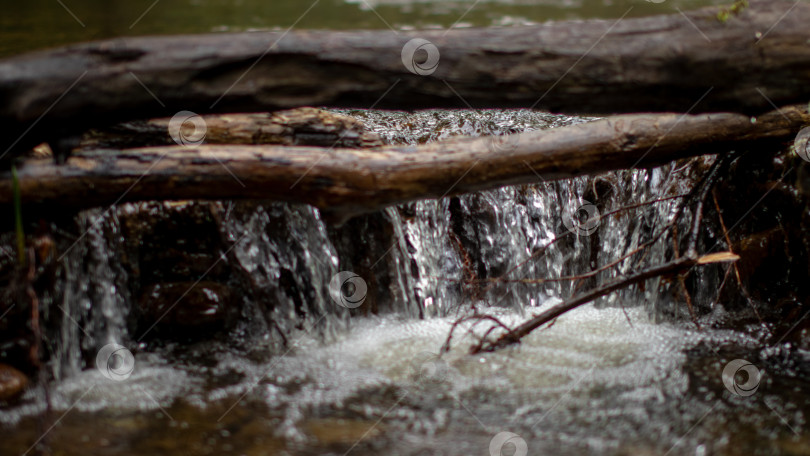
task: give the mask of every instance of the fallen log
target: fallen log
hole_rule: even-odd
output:
[[[654,166],[687,156],[722,153],[729,150],[763,146],[763,142],[791,141],[802,127],[810,122],[807,106],[792,106],[756,118],[730,113],[690,115],[625,115],[566,127],[497,137],[457,138],[421,146],[389,146],[376,149],[330,149],[307,147],[206,145],[143,148],[123,151],[88,151],[77,154],[61,167],[43,159],[23,161],[18,170],[22,199],[26,206],[33,204],[81,208],[140,200],[223,199],[266,199],[311,204],[338,221],[398,203],[528,183],[619,169]],[[0,173],[0,204],[11,204],[12,182],[9,171]]]
[[[505,29],[470,29],[392,33],[388,31],[304,31],[126,38],[77,45],[0,60],[0,155],[8,157],[48,140],[61,150],[69,147],[58,140],[95,126],[133,119],[170,116],[182,109],[201,113],[268,111],[303,106],[412,109],[476,107],[528,107],[568,113],[673,112],[735,112],[758,114],[777,106],[810,100],[810,27],[810,4],[788,1],[752,0],[750,7],[721,21],[716,7],[672,15],[620,20],[572,21]],[[415,38],[429,40],[436,48],[415,42]]]
[[[378,134],[367,130],[361,122],[352,117],[310,107],[305,107],[269,113],[214,114],[195,116],[179,126],[177,133],[185,137],[199,136],[199,140],[209,144],[274,144],[290,146],[301,145],[348,148],[382,147],[383,143]],[[171,134],[172,118],[155,119],[130,121],[107,128],[93,129],[83,135],[80,145],[80,149],[119,149],[178,144]],[[197,120],[201,122],[202,132],[195,131]]]
[[[192,139],[209,144],[257,144],[306,145],[326,147],[357,148],[379,147],[384,144],[377,133],[367,130],[363,123],[352,117],[310,107],[304,107],[270,113],[214,114],[196,115],[181,119],[174,132],[179,138],[172,137],[173,118],[162,118],[130,121],[104,128],[94,128],[84,133],[74,147],[85,150],[104,149],[125,149],[154,146],[177,145],[179,140]],[[33,149],[28,156],[41,158],[54,156],[48,143],[42,143]]]

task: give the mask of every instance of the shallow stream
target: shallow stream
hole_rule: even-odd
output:
[[[224,235],[233,242],[232,257],[265,293],[262,300],[245,297],[233,331],[184,342],[128,329],[127,318],[134,303],[124,292],[125,273],[116,261],[125,257],[123,230],[128,216],[188,208],[175,204],[128,204],[112,210],[87,211],[78,219],[86,233],[66,257],[65,314],[52,342],[57,356],[48,367],[58,379],[46,388],[31,388],[20,404],[0,411],[3,454],[31,454],[46,447],[55,454],[322,454],[461,455],[592,454],[808,454],[810,446],[806,420],[810,350],[787,343],[765,346],[769,329],[754,323],[735,330],[713,329],[731,318],[721,303],[713,302],[717,277],[701,277],[707,291],[694,299],[708,309],[699,331],[686,316],[683,301],[667,296],[668,284],[650,281],[646,290],[620,293],[569,313],[515,347],[474,357],[466,352],[488,325],[461,324],[455,329],[451,352],[438,356],[455,320],[474,308],[512,326],[572,293],[570,282],[496,284],[474,292],[463,287],[471,255],[478,277],[549,278],[584,272],[637,245],[672,215],[673,201],[604,220],[590,235],[570,236],[563,221],[569,207],[582,205],[584,195],[600,187],[602,212],[689,189],[684,167],[667,166],[650,171],[627,171],[586,179],[532,185],[405,205],[372,216],[347,232],[326,225],[313,208],[275,203],[244,207],[219,202]],[[476,112],[429,111],[416,113],[350,111],[390,142],[426,142],[457,134],[503,133],[558,126],[590,120],[538,113],[493,110]],[[365,270],[365,294],[386,297],[375,317],[359,307],[352,316],[330,296],[330,281],[340,270]],[[135,355],[130,361],[109,356],[100,365],[94,357],[108,343],[120,343]],[[738,358],[752,365],[746,372],[724,381],[723,371]],[[460,249],[452,232],[460,233],[471,250]]]
[[[543,284],[494,282],[477,289],[465,285],[470,277],[554,278],[586,272],[639,245],[673,216],[675,199],[604,219],[594,232],[572,237],[563,220],[593,197],[602,212],[688,191],[691,180],[685,168],[671,165],[653,170],[626,171],[564,182],[547,182],[389,208],[341,228],[329,226],[315,209],[295,205],[214,203],[211,209],[230,248],[207,253],[223,257],[262,293],[237,297],[240,304],[229,330],[188,342],[171,337],[146,337],[152,327],[133,328],[131,314],[137,303],[127,292],[127,270],[118,264],[130,253],[123,234],[127,221],[172,211],[194,211],[194,203],[131,204],[83,212],[76,220],[82,234],[63,257],[61,300],[43,303],[62,323],[49,331],[48,348],[55,355],[46,369],[56,380],[29,389],[18,405],[0,408],[0,454],[165,455],[542,455],[546,454],[673,455],[810,454],[807,413],[810,408],[810,347],[765,342],[771,328],[754,323],[716,330],[732,317],[715,301],[718,276],[700,276],[702,291],[693,298],[704,311],[698,331],[668,283],[650,280],[645,289],[619,293],[566,314],[549,327],[534,333],[519,346],[474,357],[466,351],[489,326],[464,323],[455,328],[451,352],[438,356],[455,320],[474,309],[512,326],[573,294],[570,280]],[[150,2],[32,1],[13,6],[17,14],[0,17],[0,55],[71,42],[119,35],[287,28],[304,11],[306,1],[199,0]],[[712,1],[481,1],[325,1],[299,23],[298,28],[384,28],[377,13],[396,28],[457,26],[510,25],[562,18],[619,17],[632,6],[634,16],[721,3]],[[591,121],[530,111],[428,111],[412,114],[375,111],[340,111],[360,118],[390,143],[424,143],[455,135],[503,134]],[[355,271],[368,288],[368,306],[351,311],[333,301],[329,283],[341,271]],[[133,358],[108,356],[96,363],[100,348],[120,343]],[[663,246],[644,261],[652,265],[664,257]],[[610,275],[630,271],[632,264],[620,264]],[[377,314],[366,311],[373,299]],[[204,263],[199,273],[215,270]],[[203,243],[185,248],[206,250]]]

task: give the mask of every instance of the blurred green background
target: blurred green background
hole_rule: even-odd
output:
[[[729,0],[667,0],[662,3],[653,3],[646,0],[458,0],[321,0],[305,15],[315,0],[13,0],[0,0],[3,13],[0,17],[0,56],[7,56],[35,49],[55,46],[68,43],[131,35],[194,33],[285,29],[295,24],[295,28],[322,29],[378,29],[390,26],[399,29],[448,27],[459,21],[455,26],[509,26],[551,20],[601,17],[608,18],[621,17],[632,6],[629,16],[675,12],[713,4],[726,4]]]

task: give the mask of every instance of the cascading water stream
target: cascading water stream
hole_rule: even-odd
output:
[[[369,290],[387,301],[387,311],[413,317],[456,315],[472,306],[509,308],[522,312],[552,300],[559,300],[573,293],[572,281],[551,281],[541,284],[520,282],[533,279],[552,279],[586,273],[649,239],[653,227],[665,224],[672,215],[677,199],[602,219],[594,233],[578,233],[566,228],[565,217],[575,217],[576,210],[593,199],[602,213],[687,190],[685,182],[668,166],[655,169],[617,172],[601,176],[521,186],[408,204],[385,210],[375,216],[385,227],[385,243],[372,247],[362,240],[375,234],[368,232],[340,237],[341,228],[327,226],[315,208],[288,204],[211,203],[206,209],[215,215],[223,242],[211,258],[233,270],[228,281],[244,291],[233,331],[243,342],[285,346],[290,334],[305,327],[332,337],[349,323],[349,312],[329,299],[329,279],[347,266],[341,257],[365,256],[366,272],[384,276],[388,290]],[[173,211],[194,210],[195,202],[184,208],[172,203],[147,203],[86,211],[77,218],[79,237],[66,248],[61,269],[64,281],[58,296],[45,312],[59,317],[52,338],[52,373],[59,380],[88,367],[94,353],[107,343],[136,346],[152,328],[148,323],[133,329],[133,311],[138,305],[126,268],[118,260],[132,256],[132,239],[126,240],[121,225],[140,218],[171,219]],[[364,113],[365,121],[386,134],[388,142],[436,140],[452,133],[480,134],[486,131],[511,132],[573,123],[578,119],[544,115],[520,117],[520,125],[509,111],[495,112],[495,118],[464,116],[454,128],[431,112],[417,114],[429,120],[412,123],[425,131],[403,131],[390,128],[392,120],[378,112]],[[602,300],[615,303],[640,298],[631,292]],[[656,303],[657,290],[646,292],[646,302]],[[609,271],[594,276],[597,281],[616,274]],[[617,273],[627,272],[630,263],[618,265]],[[365,231],[379,229],[378,225],[367,225]],[[133,241],[137,248],[145,241]]]
[[[656,200],[686,193],[695,180],[688,170],[669,165],[650,170],[637,170],[521,186],[405,204],[351,220],[344,227],[329,226],[312,207],[280,203],[197,202],[124,204],[109,210],[86,211],[77,218],[77,235],[60,241],[59,283],[52,300],[44,300],[51,381],[49,399],[54,410],[71,412],[64,426],[71,430],[71,419],[111,423],[100,439],[125,439],[132,451],[173,454],[178,434],[193,439],[189,452],[320,454],[379,454],[486,454],[487,442],[500,429],[516,432],[536,450],[622,454],[646,451],[658,454],[682,444],[692,455],[707,451],[703,441],[719,436],[718,447],[728,447],[728,432],[738,436],[751,424],[774,421],[769,418],[731,417],[736,409],[714,399],[721,377],[703,372],[714,355],[705,346],[752,347],[756,340],[728,331],[696,332],[682,317],[687,315],[681,300],[670,298],[679,289],[654,278],[645,287],[614,293],[560,318],[553,326],[529,337],[519,348],[473,357],[465,353],[474,338],[462,324],[449,354],[437,357],[455,319],[476,310],[514,325],[580,290],[648,265],[665,262],[669,239],[656,244],[642,262],[625,260],[588,278],[554,280],[588,273],[639,247],[672,219],[680,199]],[[584,120],[537,113],[491,112],[441,116],[438,112],[417,113],[415,122],[402,113],[353,112],[392,143],[425,142],[456,134],[523,131]],[[111,342],[134,351],[135,368],[125,381],[109,381],[95,366],[96,352]],[[0,415],[6,425],[16,423],[19,443],[36,439],[27,429],[47,407],[41,389],[32,388],[17,407]],[[331,279],[341,271],[355,272],[367,286],[364,305],[352,310],[337,304],[330,294]],[[586,233],[569,222],[589,203],[605,215]],[[702,429],[684,437],[694,422],[710,412],[721,415],[730,427]],[[717,277],[700,274],[696,302],[712,303]],[[208,306],[196,314],[184,304],[200,288]],[[689,350],[704,353],[691,371],[683,367]],[[56,431],[54,441],[94,441],[95,436],[73,437]],[[804,423],[800,411],[786,410],[790,423]],[[208,326],[183,326],[192,314]],[[177,285],[186,295],[160,294]],[[703,322],[723,316],[719,306]],[[148,410],[149,418],[132,418]]]
[[[121,341],[126,337],[126,320],[132,305],[128,290],[126,273],[117,261],[121,254],[114,246],[120,239],[121,233],[115,216],[106,214],[96,208],[80,214],[77,220],[79,228],[84,234],[63,253],[64,262],[62,268],[64,283],[61,293],[61,299],[54,300],[45,310],[47,314],[57,315],[57,336],[53,338],[54,343],[52,363],[54,378],[62,379],[75,374],[83,367],[83,353],[92,353],[105,344]]]

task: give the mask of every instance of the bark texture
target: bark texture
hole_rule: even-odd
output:
[[[559,22],[520,28],[406,32],[376,31],[304,31],[125,38],[77,45],[0,60],[0,153],[7,157],[47,140],[54,142],[97,125],[171,115],[183,109],[195,112],[262,112],[305,106],[414,109],[439,108],[531,107],[571,113],[684,112],[737,112],[756,115],[778,106],[810,101],[810,4],[790,1],[751,0],[751,6],[721,22],[717,6],[680,14],[632,19]],[[431,41],[439,55],[437,64],[425,59],[432,47],[405,44],[415,38]]]
[[[47,159],[27,160],[18,169],[23,203],[86,207],[141,200],[218,199],[268,199],[311,204],[338,220],[398,203],[528,183],[620,169],[653,166],[684,157],[705,154],[721,154],[730,150],[753,147],[762,149],[764,142],[789,142],[810,119],[806,106],[793,106],[755,118],[740,114],[660,115],[623,115],[579,125],[513,135],[477,138],[463,137],[422,146],[390,146],[374,149],[334,149],[256,145],[167,146],[118,151],[103,150],[83,152],[71,158],[66,165],[56,165]],[[12,182],[9,172],[0,173],[0,204],[11,204]]]
[[[366,129],[363,123],[352,117],[314,108],[306,107],[268,113],[214,114],[197,116],[182,123],[175,133],[194,140],[197,136],[207,144],[274,144],[290,146],[302,145],[345,148],[357,148],[378,147],[384,145],[379,135]],[[101,129],[94,129],[85,134],[79,146],[83,149],[118,149],[177,144],[171,133],[172,118],[159,118],[147,120],[136,120]],[[202,127],[202,135],[196,131],[198,125]]]

